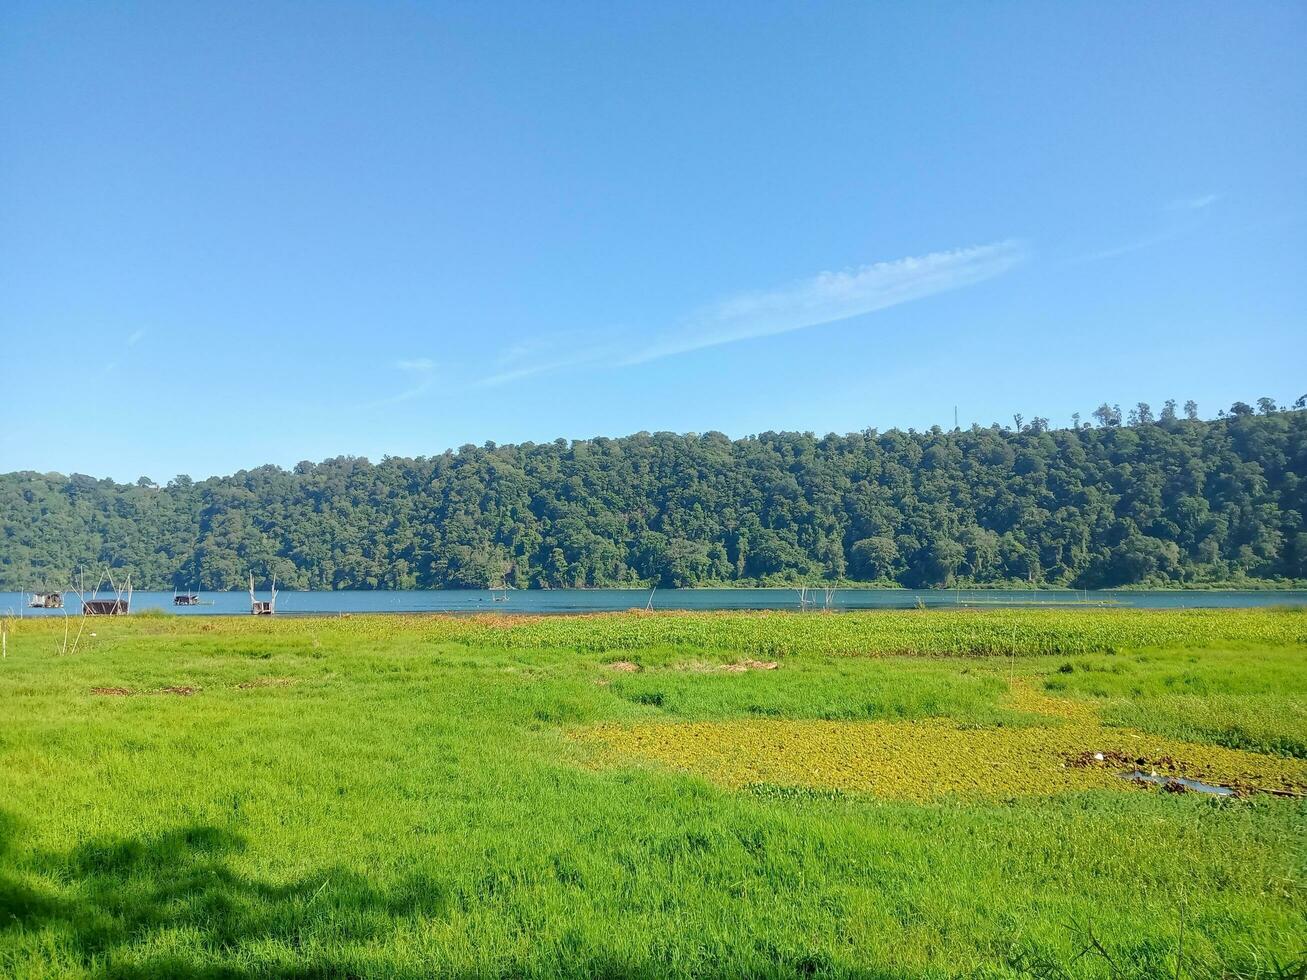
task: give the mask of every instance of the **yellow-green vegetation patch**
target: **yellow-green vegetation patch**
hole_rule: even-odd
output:
[[[1097,721],[1098,715],[1097,709],[1093,703],[1081,700],[1056,697],[1037,690],[1024,680],[1014,680],[1009,683],[1009,687],[1005,701],[1012,708],[1018,711],[1064,719],[1072,721],[1093,723]]]
[[[855,721],[748,719],[681,723],[606,724],[576,731],[574,737],[598,748],[601,760],[645,759],[677,769],[701,774],[735,789],[755,784],[819,787],[908,800],[924,800],[951,795],[973,797],[1039,796],[1086,789],[1130,789],[1135,785],[1121,777],[1124,770],[1134,768],[1231,787],[1240,793],[1266,792],[1296,796],[1307,792],[1307,762],[1176,740],[1130,729],[1103,727],[1088,704],[1042,697],[1022,685],[1015,685],[1010,700],[1014,708],[1048,717],[1046,725],[967,727],[946,719],[910,721]]]

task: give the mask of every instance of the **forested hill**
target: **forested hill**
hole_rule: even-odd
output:
[[[644,434],[615,439],[464,448],[431,458],[339,458],[286,471],[273,465],[197,483],[181,476],[164,487],[28,472],[0,475],[0,589],[64,585],[79,566],[93,575],[105,564],[131,570],[136,587],[228,589],[275,574],[288,588],[480,588],[503,581],[521,587],[853,580],[919,586],[1013,582],[1084,587],[1307,577],[1307,411],[1237,411],[1215,422],[1141,415],[1123,425],[1118,412],[1095,413],[1100,424],[1050,431],[1044,423],[953,431],[868,431],[847,436],[771,433],[734,441],[720,434]]]

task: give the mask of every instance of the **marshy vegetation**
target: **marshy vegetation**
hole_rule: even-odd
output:
[[[842,614],[642,614],[548,618],[367,617],[287,620],[133,617],[100,622],[75,655],[60,655],[61,623],[11,620],[0,690],[0,974],[18,976],[842,975],[885,976],[1267,977],[1289,975],[1303,963],[1304,800],[1259,791],[1299,792],[1307,778],[1307,614],[1296,611],[992,610]],[[1141,787],[1119,777],[1140,759],[1160,772],[1198,775],[1239,788],[1234,800]]]

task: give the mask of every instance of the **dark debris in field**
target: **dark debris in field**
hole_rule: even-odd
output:
[[[163,687],[153,691],[139,691],[129,688],[118,686],[95,687],[90,690],[93,695],[111,697],[127,697],[152,694],[165,694],[188,697],[200,692],[202,688],[190,685],[173,685]]]
[[[1105,768],[1118,770],[1126,777],[1132,772],[1144,772],[1169,777],[1158,785],[1162,792],[1181,794],[1193,791],[1178,780],[1182,778],[1212,782],[1213,786],[1230,790],[1233,797],[1247,797],[1259,793],[1296,798],[1307,795],[1307,786],[1285,779],[1277,786],[1266,785],[1248,778],[1216,779],[1203,767],[1188,764],[1170,755],[1147,756],[1110,750],[1098,751],[1083,751],[1066,758],[1067,767],[1076,769]],[[1145,789],[1154,784],[1148,780],[1131,780],[1137,785]]]

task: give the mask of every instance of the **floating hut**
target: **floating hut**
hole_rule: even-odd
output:
[[[199,595],[196,593],[187,592],[179,593],[174,590],[173,602],[174,606],[196,606],[200,604]]]
[[[252,615],[274,615],[277,593],[275,575],[273,576],[271,586],[271,596],[269,600],[261,600],[256,597],[253,574],[250,572],[249,583],[249,590]]]
[[[54,609],[63,609],[63,594],[57,590],[52,592],[35,592],[31,594],[28,604],[29,608]]]
[[[82,612],[84,616],[108,616],[125,615],[130,613],[132,590],[130,574],[121,585],[115,582],[108,568],[88,599],[85,595],[83,586],[74,589],[82,603]],[[106,578],[114,594],[113,598],[100,598],[97,593]]]
[[[83,600],[83,614],[87,616],[102,616],[125,615],[130,612],[130,600],[116,597],[112,599],[104,599],[96,598]]]

